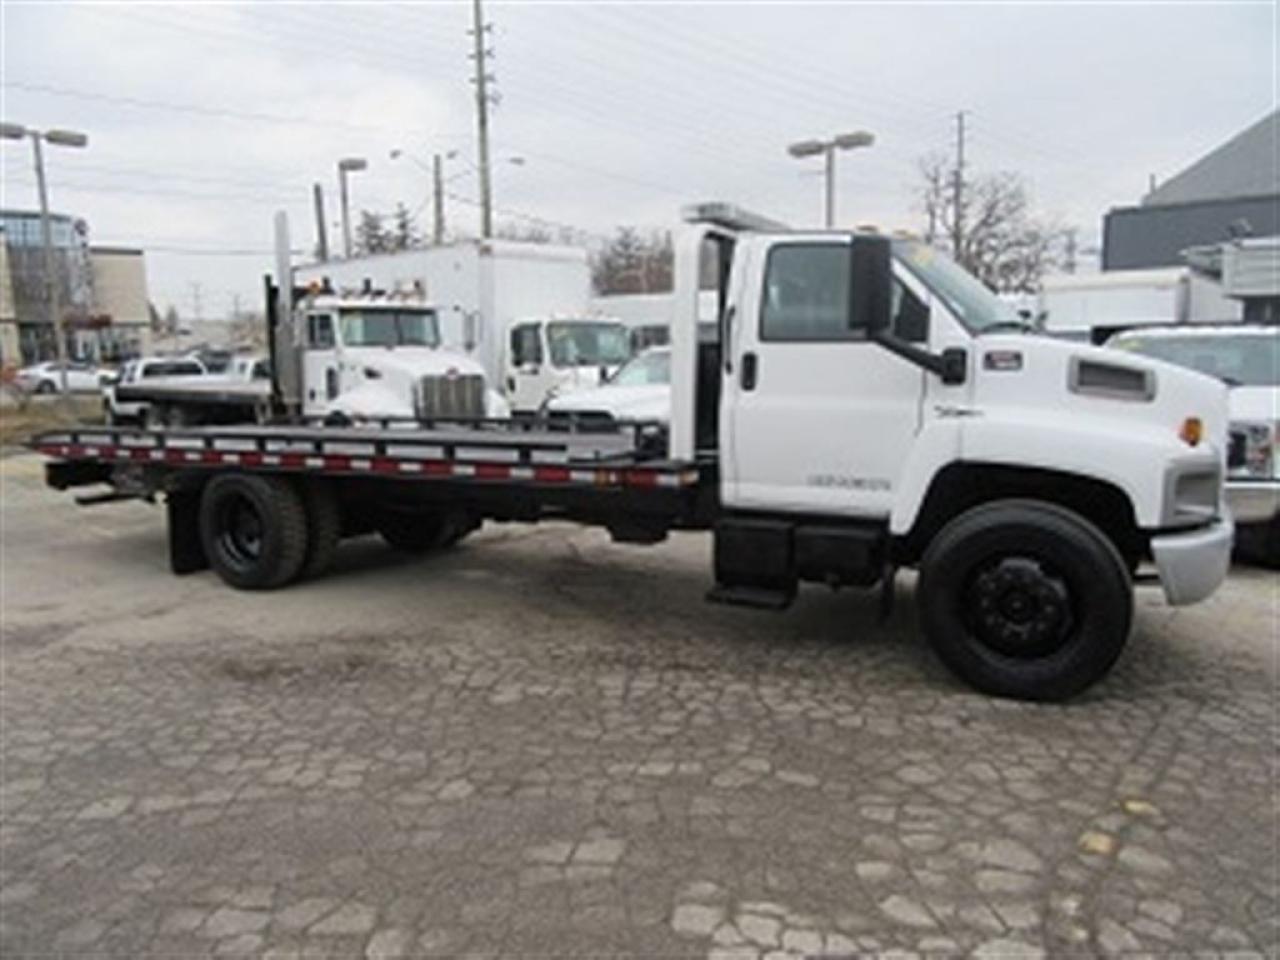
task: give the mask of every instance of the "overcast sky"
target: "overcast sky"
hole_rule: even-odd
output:
[[[819,162],[790,160],[786,143],[863,127],[876,133],[876,146],[839,157],[838,223],[918,228],[916,162],[925,153],[954,150],[956,110],[968,111],[968,158],[975,170],[1015,170],[1027,176],[1040,211],[1080,227],[1083,242],[1095,243],[1105,209],[1139,201],[1150,175],[1169,176],[1276,107],[1276,5],[1270,2],[1198,4],[590,4],[488,2],[499,104],[492,117],[498,220],[538,218],[604,234],[620,223],[654,228],[673,223],[681,204],[701,198],[727,198],[795,224],[816,223],[822,214]],[[151,298],[190,316],[197,288],[204,318],[226,315],[235,299],[256,307],[269,258],[271,210],[289,210],[297,247],[314,244],[309,186],[323,183],[332,225],[337,219],[335,160],[344,155],[365,156],[371,167],[352,177],[354,206],[386,211],[402,200],[429,224],[430,179],[412,161],[389,159],[395,147],[427,163],[432,152],[460,151],[447,165],[449,227],[476,232],[473,101],[468,83],[470,4],[27,4],[3,0],[3,119],[33,126],[77,128],[89,134],[88,150],[47,150],[53,207],[88,220],[92,242],[145,247]],[[3,142],[3,205],[35,207],[28,145]]]

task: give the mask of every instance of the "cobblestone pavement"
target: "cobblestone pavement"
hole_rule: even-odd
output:
[[[1111,678],[1076,704],[1047,707],[996,701],[962,689],[935,661],[913,629],[912,582],[903,577],[894,621],[878,627],[873,596],[812,590],[786,615],[707,606],[708,540],[684,535],[658,548],[615,547],[601,534],[564,527],[492,527],[448,554],[409,562],[368,540],[346,544],[334,575],[275,594],[234,594],[209,575],[168,576],[160,509],[128,504],[85,510],[41,487],[34,459],[3,461],[3,821],[0,827],[0,955],[18,956],[543,956],[624,954],[714,958],[807,955],[957,956],[1270,955],[1277,943],[1274,681],[1276,579],[1242,568],[1212,602],[1176,613],[1144,591],[1132,644]]]

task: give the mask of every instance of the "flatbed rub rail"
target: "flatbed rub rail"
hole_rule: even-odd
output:
[[[698,485],[704,472],[699,465],[668,461],[603,464],[589,460],[574,460],[565,445],[552,442],[497,442],[479,432],[466,438],[426,436],[367,435],[368,430],[324,428],[207,428],[156,430],[110,427],[93,427],[50,432],[32,438],[31,448],[53,459],[192,469],[240,468],[415,479],[467,480],[622,488],[686,488]]]

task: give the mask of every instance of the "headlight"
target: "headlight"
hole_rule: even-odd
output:
[[[1265,479],[1280,477],[1280,452],[1277,448],[1277,438],[1280,434],[1280,422],[1243,422],[1237,421],[1230,424],[1228,459],[1229,475],[1234,478]]]

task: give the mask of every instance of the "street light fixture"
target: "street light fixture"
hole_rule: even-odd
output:
[[[340,191],[340,199],[344,245],[344,254],[346,258],[350,259],[352,255],[352,240],[350,223],[349,196],[347,178],[349,173],[367,170],[368,164],[367,159],[360,157],[348,157],[339,160],[337,165]]]
[[[0,137],[16,140],[30,138],[33,148],[33,157],[39,198],[43,253],[43,267],[49,320],[54,330],[62,403],[69,398],[67,366],[67,347],[61,309],[58,300],[59,291],[53,264],[53,249],[47,187],[43,158],[42,143],[74,148],[87,147],[88,137],[83,133],[62,129],[41,131],[13,123],[2,123],[0,127]]]
[[[829,230],[834,224],[834,211],[835,167],[834,158],[836,150],[849,150],[874,145],[874,135],[867,131],[861,130],[838,135],[828,140],[812,139],[795,142],[788,146],[787,151],[789,155],[797,159],[823,155],[825,159],[825,225]]]

